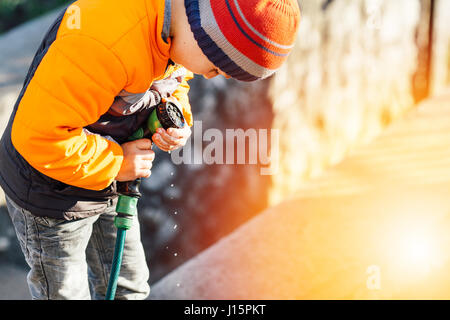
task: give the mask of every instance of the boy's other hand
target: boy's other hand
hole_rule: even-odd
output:
[[[170,128],[166,130],[162,128],[158,128],[156,132],[152,137],[152,139],[157,146],[162,150],[167,152],[168,151],[172,151],[176,149],[185,145],[191,134],[191,128],[187,125],[181,129],[174,128]]]
[[[151,173],[152,163],[155,157],[155,153],[152,149],[151,151],[152,143],[150,139],[141,139],[129,142],[128,142],[121,145],[123,152],[123,160],[122,165],[116,178],[117,181],[132,181],[139,178],[146,178],[150,177]]]

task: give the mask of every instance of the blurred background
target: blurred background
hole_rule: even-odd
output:
[[[308,181],[321,175],[324,170],[340,162],[356,147],[369,143],[396,119],[425,99],[442,91],[450,85],[450,0],[299,0],[303,16],[296,46],[284,67],[273,77],[254,83],[241,83],[219,77],[207,81],[199,77],[190,81],[191,88],[190,99],[195,120],[202,121],[202,131],[215,127],[222,131],[235,128],[279,129],[279,169],[274,175],[260,175],[261,165],[225,165],[187,164],[175,165],[167,153],[157,152],[151,178],[144,182],[144,195],[139,204],[139,215],[142,227],[142,236],[150,269],[151,284],[157,281],[174,269],[221,239],[262,211],[299,193]],[[3,131],[21,87],[27,68],[45,31],[63,5],[72,2],[59,0],[0,0],[0,131]],[[27,268],[8,217],[2,196],[0,212],[0,269],[20,296],[27,293],[25,278]],[[12,298],[15,291],[2,291],[0,286],[0,299]]]

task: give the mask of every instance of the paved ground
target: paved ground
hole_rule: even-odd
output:
[[[26,278],[28,269],[15,234],[15,232],[5,207],[0,206],[0,300],[25,300],[30,299]]]
[[[27,272],[20,268],[18,268],[13,265],[0,265],[0,300],[30,300],[30,296],[27,284],[26,279]]]
[[[450,299],[450,237],[448,232],[450,225],[450,92],[426,102],[391,127],[376,141],[356,151],[342,163],[317,180],[313,181],[294,198],[264,212],[232,234],[182,266],[153,286],[151,295],[153,299],[404,299]]]

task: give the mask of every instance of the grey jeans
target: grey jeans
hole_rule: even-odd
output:
[[[7,207],[23,252],[30,269],[27,279],[32,299],[74,299],[78,300],[95,299],[104,299],[106,293],[113,256],[117,229],[114,226],[115,207],[117,200],[109,204],[104,213],[87,218],[71,221],[35,216],[28,211],[20,207],[6,196]],[[127,231],[124,252],[116,294],[116,299],[144,299],[149,295],[150,289],[148,284],[149,272],[140,238],[139,221],[135,218],[133,226]]]

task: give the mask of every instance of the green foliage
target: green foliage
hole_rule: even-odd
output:
[[[0,0],[0,33],[8,30],[20,24],[60,6],[68,4],[74,1],[64,0]]]

